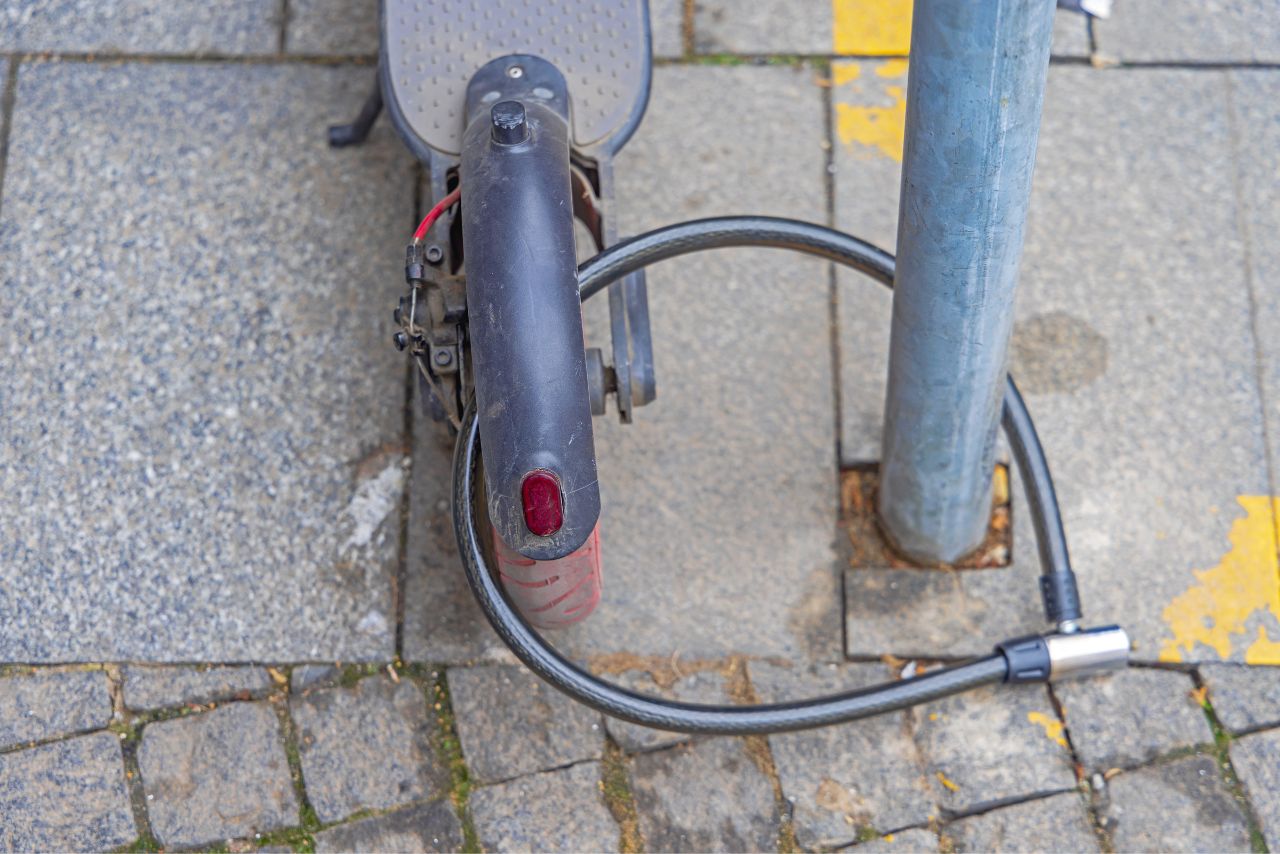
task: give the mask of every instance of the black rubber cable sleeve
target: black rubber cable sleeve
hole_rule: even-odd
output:
[[[1002,682],[1007,674],[1007,661],[999,654],[879,686],[804,701],[748,706],[690,704],[647,696],[605,682],[568,661],[533,630],[510,603],[484,562],[480,544],[475,538],[474,500],[475,446],[480,438],[473,404],[465,414],[454,455],[454,517],[465,574],[486,617],[500,637],[528,668],[568,696],[613,717],[664,730],[709,734],[744,735],[792,731],[845,722],[897,710],[987,684]]]
[[[474,402],[468,406],[455,448],[453,477],[454,525],[466,576],[488,621],[524,664],[565,694],[611,716],[652,727],[694,733],[741,735],[790,731],[833,724],[889,712],[1007,679],[1009,662],[999,654],[906,679],[830,696],[770,705],[738,706],[691,704],[650,697],[607,683],[568,661],[538,635],[513,608],[485,564],[474,517],[475,464],[479,454]],[[895,261],[891,255],[857,238],[818,225],[767,217],[726,217],[675,224],[619,243],[579,266],[579,286],[584,301],[622,276],[653,263],[696,251],[742,246],[778,247],[821,257],[857,270],[892,288]],[[1011,377],[1007,384],[1002,422],[1026,488],[1044,572],[1042,589],[1076,589],[1048,464],[1025,405]],[[1078,619],[1078,596],[1074,598],[1074,617],[1050,614],[1051,620]]]

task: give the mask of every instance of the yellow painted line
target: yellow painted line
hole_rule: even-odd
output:
[[[1221,659],[1229,659],[1235,651],[1243,650],[1244,661],[1249,664],[1280,664],[1280,630],[1268,630],[1268,626],[1280,626],[1280,561],[1277,557],[1275,520],[1280,512],[1280,498],[1269,496],[1239,496],[1237,500],[1246,515],[1234,521],[1228,535],[1231,547],[1215,567],[1192,571],[1197,581],[1164,608],[1163,616],[1172,636],[1166,639],[1159,656],[1162,661],[1180,662],[1200,644],[1212,649]]]
[[[833,52],[840,55],[885,56],[904,56],[909,52],[913,0],[832,0]]]
[[[1063,748],[1067,748],[1068,744],[1063,734],[1064,726],[1062,722],[1041,712],[1028,712],[1027,719],[1030,723],[1040,725],[1044,730],[1046,737],[1053,741]]]
[[[905,124],[907,63],[904,59],[875,63],[874,78],[863,77],[862,64],[851,61],[833,63],[832,76],[836,114],[835,127],[837,138],[846,146],[862,146],[901,163]]]
[[[949,779],[940,770],[934,773],[936,777],[943,786],[951,792],[959,792],[960,786]]]

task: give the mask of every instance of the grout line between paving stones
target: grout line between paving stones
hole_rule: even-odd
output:
[[[1079,793],[1079,787],[1043,790],[1025,794],[1014,795],[972,805],[962,810],[954,810],[941,809],[940,814],[940,823],[944,825],[957,821],[981,815],[1005,808],[1019,805],[1033,801],[1042,800],[1066,793]]]
[[[1058,697],[1051,682],[1045,685],[1054,712],[1063,727],[1063,736],[1072,761],[1074,773],[1081,788],[1081,795],[1089,794],[1084,799],[1092,830],[1102,851],[1114,851],[1113,842],[1102,821],[1102,817],[1098,809],[1097,799],[1088,772],[1080,758],[1072,736],[1064,706]]]
[[[3,87],[0,91],[0,205],[2,205],[9,144],[12,128],[17,78],[18,64],[17,60],[9,59],[7,65]]]
[[[160,851],[160,845],[154,834],[146,804],[146,795],[137,754],[141,741],[140,731],[131,728],[127,733],[121,731],[122,768],[124,775],[124,780],[137,835],[134,842],[127,846],[125,850],[142,851]]]
[[[289,698],[287,694],[271,704],[276,715],[280,726],[280,734],[299,810],[297,826],[308,837],[322,826],[306,790],[300,754],[298,731],[289,711]]]
[[[439,759],[446,765],[449,782],[447,795],[461,824],[464,838],[463,851],[475,852],[480,850],[477,833],[469,809],[469,797],[473,784],[462,750],[446,676],[447,668],[442,665],[433,666],[423,664],[407,666],[404,670],[410,677],[414,677],[432,714],[436,732],[433,745]]]
[[[396,570],[392,583],[392,597],[395,622],[394,651],[397,662],[403,660],[404,650],[407,577],[411,557],[409,551],[415,453],[416,449],[414,398],[415,368],[414,360],[410,358],[406,362],[403,420],[403,442],[407,450],[408,468],[405,479],[406,487],[402,494],[400,511],[401,515],[400,546]],[[413,189],[413,223],[420,221],[425,209],[426,175],[422,162],[415,160],[411,185]]]
[[[1214,736],[1213,752],[1218,762],[1224,783],[1232,796],[1239,804],[1243,810],[1250,838],[1252,849],[1257,852],[1266,852],[1267,848],[1257,812],[1234,768],[1229,751],[1229,745],[1234,738],[1222,724],[1217,715],[1208,696],[1208,687],[1197,669],[1192,671],[1192,679],[1201,696],[1201,706]]]
[[[54,63],[61,62],[109,65],[130,63],[151,64],[302,65],[327,66],[368,66],[376,64],[377,56],[373,54],[354,54],[284,55],[276,53],[252,54],[224,54],[213,52],[171,53],[70,51],[66,52],[12,51],[0,53],[0,59],[8,58],[15,63]]]
[[[1272,439],[1268,426],[1269,406],[1267,396],[1265,361],[1259,317],[1259,302],[1254,260],[1254,237],[1248,215],[1239,160],[1243,147],[1239,117],[1236,110],[1234,81],[1229,73],[1223,73],[1228,134],[1231,147],[1231,173],[1237,227],[1243,246],[1243,270],[1249,307],[1250,330],[1253,341],[1255,376],[1266,465],[1268,493],[1272,496],[1280,495],[1272,449]],[[1273,500],[1272,505],[1273,554],[1277,556],[1276,573],[1276,585],[1280,590],[1280,514]]]
[[[413,360],[408,359],[405,368],[405,385],[403,411],[403,430],[405,447],[409,450],[407,455],[408,467],[405,473],[405,487],[400,500],[400,541],[396,565],[391,581],[392,606],[394,614],[394,653],[397,663],[403,660],[404,648],[407,576],[410,559],[409,551],[413,485],[415,440],[414,433],[414,412],[413,385],[415,378]]]
[[[620,838],[619,850],[625,854],[645,851],[645,843],[640,829],[637,809],[628,766],[629,757],[605,728],[604,747],[601,762],[601,794],[607,808],[619,828]]]
[[[277,51],[280,55],[284,55],[286,51],[287,39],[291,11],[289,0],[279,0],[279,5],[278,9],[279,17],[279,27]]]
[[[696,35],[695,30],[695,6],[696,0],[684,0],[682,10],[681,32],[682,36],[682,50],[685,58],[692,58],[695,54]]]

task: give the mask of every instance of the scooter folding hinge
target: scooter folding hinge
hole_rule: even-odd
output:
[[[1028,636],[1003,642],[996,646],[996,651],[1004,656],[1008,665],[1007,684],[1056,681],[1065,678],[1091,675],[1128,666],[1130,643],[1127,633],[1117,625],[1070,632]]]

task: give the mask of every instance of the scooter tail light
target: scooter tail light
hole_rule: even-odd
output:
[[[551,472],[539,469],[527,474],[522,482],[521,494],[525,524],[529,531],[537,536],[547,537],[560,530],[563,524],[563,501],[559,481]]]

